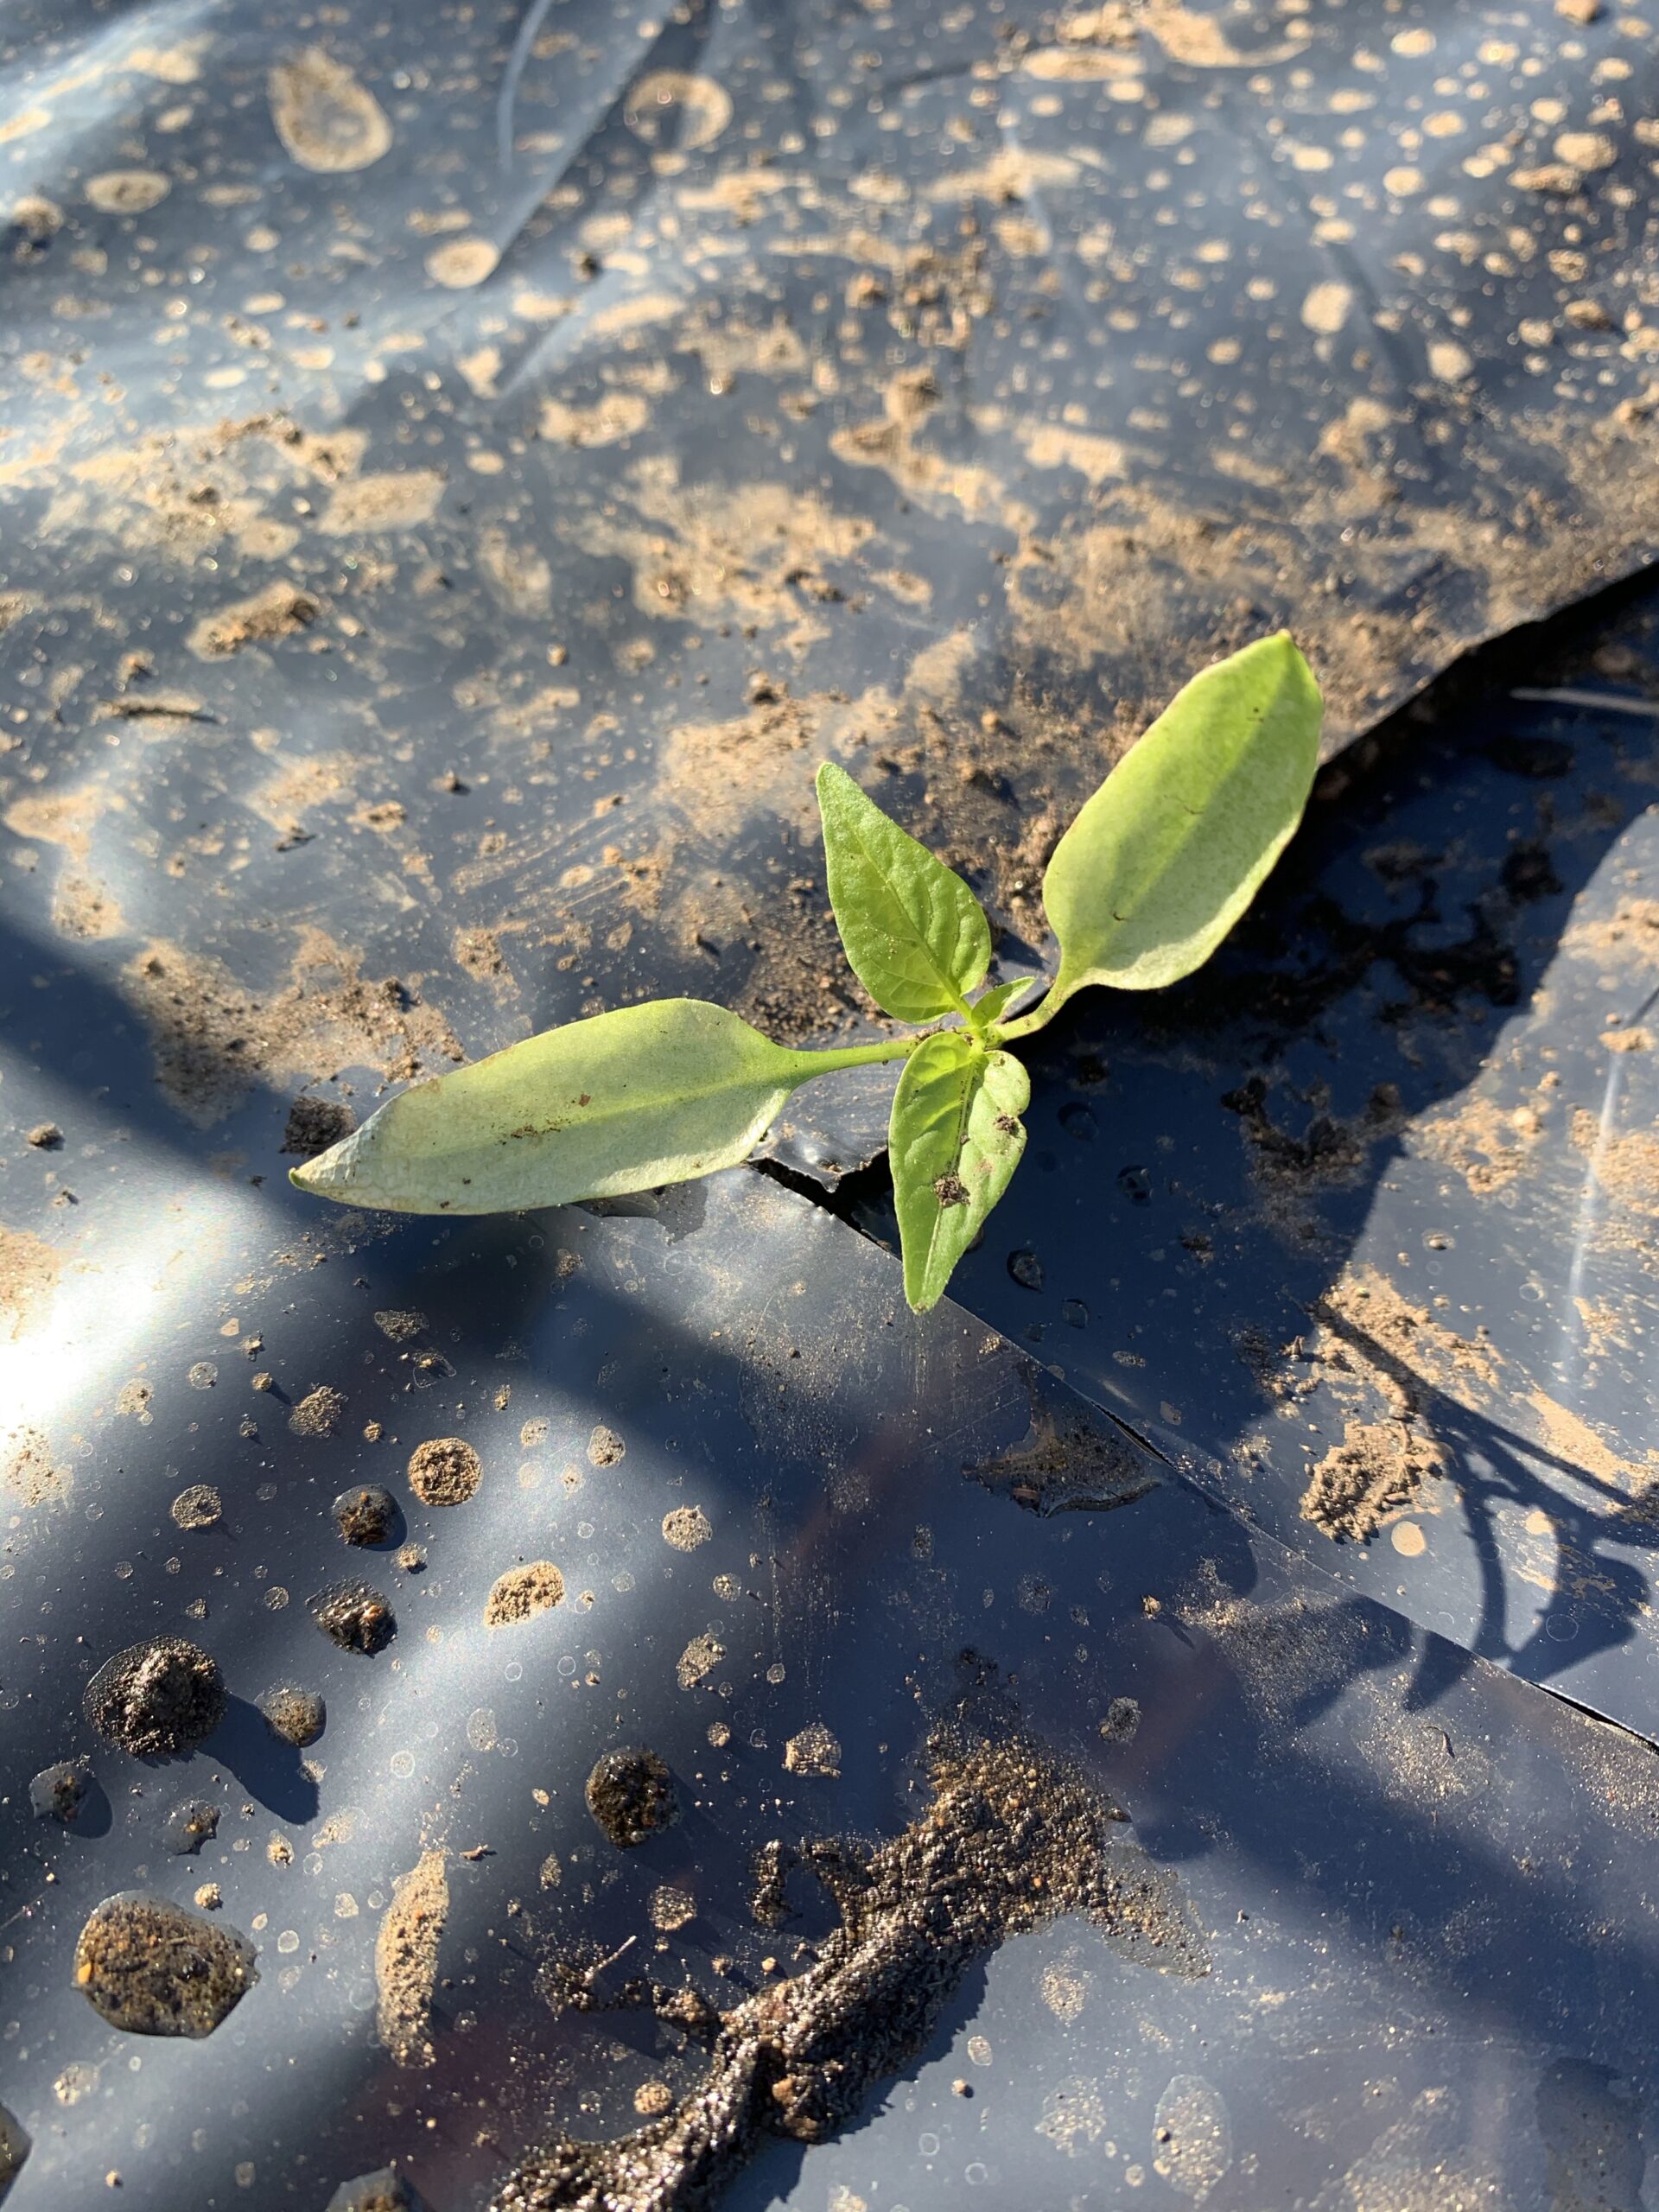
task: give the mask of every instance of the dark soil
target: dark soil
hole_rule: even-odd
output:
[[[340,2184],[329,2200],[325,2212],[428,2212],[426,2202],[411,2183],[389,2167]]]
[[[327,1718],[325,1700],[321,1694],[289,1683],[270,1688],[258,1701],[259,1708],[273,1734],[282,1741],[299,1748],[315,1742],[323,1732]]]
[[[392,1539],[399,1523],[398,1505],[390,1491],[379,1484],[366,1484],[343,1491],[334,1500],[331,1510],[340,1535],[346,1544],[368,1547],[385,1544]]]
[[[257,1979],[253,1950],[240,1936],[157,1897],[130,1891],[111,1897],[97,1906],[83,1928],[76,1947],[73,1978],[101,2017],[112,2026],[133,2034],[201,2038],[220,2024]]]
[[[302,1096],[294,1101],[289,1111],[281,1152],[308,1158],[320,1154],[352,1133],[356,1122],[350,1109],[342,1103]]]
[[[1113,1700],[1099,1728],[1101,1738],[1107,1742],[1125,1745],[1133,1740],[1141,1723],[1141,1708],[1137,1700],[1128,1697],[1120,1697]]]
[[[22,2125],[6,2107],[0,2106],[0,2197],[3,2196],[25,2165],[32,2146],[31,2139]]]
[[[220,1815],[220,1808],[207,1799],[190,1799],[181,1802],[168,1814],[162,1832],[168,1850],[176,1855],[193,1855],[199,1852],[203,1843],[216,1837]]]
[[[930,1748],[934,1802],[913,1825],[868,1855],[851,1849],[805,1854],[842,1918],[811,1966],[722,2012],[693,1989],[630,1983],[610,2003],[641,2006],[709,2048],[704,2082],[668,2115],[612,2142],[559,2139],[529,2158],[496,2194],[492,2212],[704,2212],[768,2136],[813,2144],[836,2133],[925,2045],[971,1967],[1005,1940],[1066,1912],[1086,1910],[1120,1949],[1164,1969],[1192,1975],[1208,1971],[1203,1944],[1172,1881],[1132,1846],[1108,1843],[1109,1823],[1122,1817],[1072,1766],[1024,1737],[968,1743],[939,1736]],[[603,2010],[591,1976],[572,1971],[550,1991],[575,2010]],[[780,1855],[772,1870],[780,1885],[787,1861]]]
[[[1085,1413],[1074,1401],[1066,1402],[1044,1387],[1045,1378],[1033,1363],[1025,1363],[1025,1380],[1031,1404],[1030,1428],[1020,1445],[989,1459],[964,1465],[963,1472],[997,1496],[1007,1497],[1025,1509],[1045,1516],[1068,1510],[1106,1510],[1135,1502],[1160,1486],[1158,1463],[1152,1452],[1103,1414]]]
[[[82,1808],[91,1782],[90,1771],[82,1763],[66,1761],[50,1765],[34,1777],[29,1784],[30,1802],[37,1816],[54,1819],[65,1824],[73,1824]]]
[[[198,1646],[181,1637],[159,1637],[126,1649],[105,1662],[89,1681],[82,1700],[86,1717],[108,1742],[138,1757],[178,1756],[194,1750],[214,1732],[225,1710],[226,1691],[217,1662]]]
[[[648,1749],[629,1748],[607,1752],[595,1764],[586,1783],[586,1802],[594,1821],[609,1840],[620,1847],[634,1847],[676,1821],[679,1809],[669,1769],[660,1757]]]
[[[341,1649],[372,1655],[383,1649],[397,1633],[395,1618],[388,1599],[363,1582],[351,1581],[332,1585],[313,1596],[307,1604],[317,1625]]]

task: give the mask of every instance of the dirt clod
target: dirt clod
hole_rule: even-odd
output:
[[[222,1501],[217,1490],[208,1484],[192,1484],[179,1493],[173,1501],[170,1510],[171,1518],[181,1529],[199,1530],[213,1526],[222,1518]]]
[[[219,1666],[207,1653],[187,1639],[162,1636],[127,1648],[106,1662],[88,1683],[82,1700],[85,1716],[107,1741],[138,1758],[177,1756],[192,1751],[214,1732],[224,1713],[226,1694]]]
[[[399,1518],[397,1506],[391,1492],[379,1484],[353,1486],[335,1497],[331,1510],[341,1540],[353,1546],[374,1546],[388,1542],[396,1529]]]
[[[664,1541],[673,1548],[687,1552],[696,1549],[712,1537],[712,1529],[705,1513],[699,1507],[681,1507],[670,1511],[662,1521],[662,1532]]]
[[[269,69],[267,89],[271,122],[285,150],[295,162],[308,170],[326,174],[359,171],[380,160],[393,144],[393,128],[372,92],[322,45],[304,47]]]
[[[407,1342],[421,1334],[428,1326],[426,1315],[415,1309],[388,1309],[375,1312],[373,1318],[375,1325],[390,1341],[396,1343]]]
[[[289,1416],[288,1426],[292,1433],[304,1437],[322,1439],[333,1436],[345,1409],[346,1395],[334,1387],[324,1385],[313,1389],[301,1399]]]
[[[1444,1455],[1435,1442],[1402,1421],[1364,1422],[1351,1420],[1345,1423],[1343,1442],[1332,1447],[1315,1465],[1301,1503],[1301,1516],[1336,1540],[1369,1541],[1389,1513],[1408,1503],[1425,1482],[1443,1470]]]
[[[233,654],[248,644],[271,644],[310,626],[321,611],[319,601],[284,578],[200,619],[190,631],[188,642],[193,653],[204,659],[223,658]]]
[[[216,1837],[221,1808],[206,1799],[187,1799],[175,1805],[167,1815],[162,1832],[167,1848],[175,1855],[195,1855],[200,1849],[203,1843]]]
[[[1316,1332],[1304,1351],[1302,1382],[1276,1386],[1300,1395],[1318,1386],[1344,1414],[1344,1435],[1314,1466],[1300,1505],[1304,1517],[1335,1539],[1364,1542],[1447,1465],[1447,1452],[1433,1427],[1437,1406],[1445,1397],[1477,1407],[1489,1400],[1498,1382],[1499,1356],[1481,1338],[1460,1338],[1435,1319],[1428,1308],[1411,1303],[1379,1269],[1363,1268],[1344,1273],[1313,1309]]]
[[[945,2009],[975,1964],[1007,1939],[1070,1911],[1087,1911],[1116,1948],[1145,1962],[1188,1975],[1208,1971],[1202,1942],[1172,1880],[1132,1846],[1107,1841],[1115,1811],[1069,1764],[1019,1734],[991,1744],[940,1735],[930,1747],[934,1802],[917,1821],[872,1853],[830,1845],[804,1854],[829,1892],[842,1920],[803,1974],[771,1980],[757,1994],[721,2013],[692,1991],[637,1980],[607,2000],[579,1968],[549,1974],[549,1996],[575,2011],[600,2011],[608,2004],[645,2008],[709,2050],[704,2081],[671,2112],[611,2142],[559,2139],[529,2157],[497,2192],[491,2212],[704,2212],[769,2136],[814,2144],[835,2133],[930,2041]]]
[[[564,1582],[560,1569],[550,1561],[537,1560],[508,1570],[497,1579],[488,1595],[484,1611],[485,1625],[493,1628],[524,1621],[560,1603],[564,1596]]]
[[[61,1128],[54,1122],[46,1122],[32,1127],[27,1133],[27,1143],[38,1149],[52,1150],[60,1148],[64,1141]]]
[[[686,1646],[677,1665],[677,1679],[681,1688],[690,1689],[703,1681],[725,1658],[725,1649],[712,1634],[705,1632],[693,1638]]]
[[[258,1978],[252,1948],[234,1930],[213,1924],[163,1899],[134,1891],[114,1895],[97,1906],[81,1930],[74,1957],[74,1980],[108,2024],[133,2034],[200,2038],[214,2031]]]
[[[430,2006],[436,1974],[438,1949],[450,1901],[442,1850],[424,1851],[414,1867],[398,1877],[376,1937],[375,1967],[378,1997],[377,2019],[379,2036],[397,2065],[429,2067],[435,2056],[430,2031]]]
[[[92,1778],[84,1762],[63,1761],[48,1766],[35,1776],[29,1784],[29,1801],[37,1817],[54,1819],[66,1825],[73,1824],[82,1808]]]
[[[3,2196],[23,2168],[32,2147],[31,2139],[22,2125],[5,2107],[0,2105],[0,2199]]]
[[[287,1117],[281,1153],[309,1158],[324,1152],[352,1133],[356,1122],[350,1109],[340,1103],[302,1096],[293,1101]]]
[[[307,1602],[316,1625],[340,1648],[372,1656],[382,1650],[396,1634],[396,1620],[387,1599],[361,1581],[345,1581],[327,1586]]]
[[[669,1769],[660,1757],[648,1749],[627,1748],[607,1752],[595,1764],[588,1779],[584,1793],[590,1814],[609,1841],[621,1848],[636,1847],[677,1820],[679,1808]]]
[[[320,1694],[290,1684],[282,1684],[269,1689],[258,1701],[259,1708],[273,1734],[284,1743],[302,1748],[315,1741],[322,1734],[327,1719],[326,1702]]]
[[[472,1446],[458,1437],[427,1440],[417,1447],[408,1462],[408,1479],[416,1495],[424,1503],[434,1506],[454,1506],[470,1500],[479,1487],[482,1471],[480,1459]]]
[[[387,2167],[340,2184],[329,2200],[325,2212],[428,2212],[427,2202],[410,2181]]]
[[[841,1745],[831,1732],[822,1723],[812,1723],[786,1741],[783,1759],[786,1770],[798,1774],[835,1777],[840,1774]]]
[[[619,1463],[625,1455],[626,1447],[624,1440],[613,1430],[603,1424],[598,1424],[592,1431],[588,1447],[588,1458],[594,1467],[607,1467]]]
[[[1141,1717],[1141,1708],[1138,1700],[1128,1696],[1113,1699],[1099,1727],[1100,1737],[1108,1743],[1126,1744],[1131,1741],[1138,1730]]]

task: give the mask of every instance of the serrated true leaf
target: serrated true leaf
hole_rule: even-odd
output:
[[[1312,671],[1288,635],[1283,632],[1246,648],[1192,679],[1135,744],[1073,820],[1049,861],[1043,886],[1044,906],[1061,945],[1058,976],[1040,1011],[1045,1020],[1078,988],[1093,982],[1139,990],[1170,984],[1206,961],[1244,911],[1300,822],[1316,770],[1322,704]]]
[[[1029,1102],[1029,1080],[1022,1065],[1009,1053],[983,1051],[960,1031],[941,1031],[924,1039],[905,1064],[893,1104],[890,1122],[890,1160],[900,1236],[906,1300],[914,1311],[925,1311],[938,1302],[957,1263],[1004,1192],[1023,1152],[1027,1135],[1019,1117]]]
[[[817,771],[817,792],[823,827],[827,880],[830,900],[849,961],[870,995],[885,1012],[901,1020],[923,1024],[956,1009],[986,973],[990,954],[989,924],[969,886],[879,809],[843,770],[828,762]]]
[[[729,1011],[702,1001],[677,998],[625,1007],[546,1032],[452,1073],[417,1084],[393,1098],[357,1131],[290,1174],[299,1188],[353,1205],[415,1213],[479,1214],[553,1205],[682,1182],[735,1164],[747,1156],[797,1084],[823,1070],[825,1055],[781,1048]]]

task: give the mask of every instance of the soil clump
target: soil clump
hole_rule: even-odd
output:
[[[608,1840],[621,1849],[638,1846],[677,1821],[679,1809],[670,1770],[659,1756],[647,1748],[626,1748],[605,1753],[593,1767],[584,1789],[589,1812]]]
[[[360,1581],[346,1581],[329,1586],[307,1601],[315,1624],[340,1648],[370,1656],[378,1653],[396,1635],[396,1621],[390,1604],[379,1592]]]
[[[212,1923],[160,1897],[130,1891],[111,1897],[96,1907],[83,1928],[75,1949],[74,1980],[99,2014],[110,2025],[133,2034],[201,2039],[218,2028],[257,1979],[252,1948],[234,1930]]]
[[[198,1646],[184,1638],[163,1636],[129,1647],[105,1662],[88,1683],[82,1700],[85,1715],[105,1740],[138,1758],[179,1756],[191,1751],[214,1732],[224,1713],[226,1693],[217,1662]]]
[[[1085,1910],[1126,1955],[1188,1975],[1208,1971],[1203,1942],[1172,1881],[1133,1847],[1108,1843],[1109,1824],[1123,1817],[1070,1764],[1019,1733],[995,1742],[965,1741],[953,1732],[936,1736],[929,1749],[933,1803],[912,1825],[872,1852],[852,1847],[804,1853],[842,1917],[810,1967],[723,2012],[693,1988],[633,1981],[608,2000],[594,1987],[597,1972],[556,1968],[547,1976],[549,1996],[564,2008],[595,2012],[622,2005],[649,2011],[709,2052],[704,2082],[666,2115],[611,2142],[559,2139],[531,2156],[496,2193],[491,2212],[705,2212],[768,2136],[814,2144],[836,2133],[925,2046],[951,1999],[976,1963],[1010,1937],[1070,1911]]]

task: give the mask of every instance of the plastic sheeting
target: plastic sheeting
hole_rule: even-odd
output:
[[[954,1293],[1139,1427],[1232,1506],[1335,1575],[1451,1640],[1654,1737],[1653,1264],[1655,842],[1649,592],[1596,649],[1626,674],[1619,688],[1580,660],[1580,682],[1478,687],[1425,748],[1401,744],[1321,803],[1285,873],[1209,972],[1153,1004],[1099,995],[1034,1058],[1030,1147],[1017,1200],[994,1217]]]
[[[995,912],[1010,971],[1039,957],[1040,861],[1058,828],[1143,719],[1213,652],[1290,622],[1325,683],[1333,745],[1409,694],[1461,648],[1642,563],[1653,550],[1650,43],[1634,17],[1346,7],[1257,16],[1154,5],[1022,17],[989,6],[911,11],[346,9],[293,26],[228,8],[10,11],[0,96],[10,213],[6,577],[15,782],[7,821],[43,861],[16,926],[72,941],[86,984],[144,1003],[133,959],[154,945],[193,1001],[320,997],[338,974],[410,978],[437,1010],[417,1044],[476,1052],[598,1004],[669,989],[717,997],[798,1038],[856,1022],[821,893],[810,773],[839,756],[974,880]],[[875,1092],[808,1094],[784,1138],[794,1158],[828,1170],[867,1155],[880,1125]],[[272,1084],[408,1062],[360,1020],[315,1051],[237,1050]],[[215,1127],[236,1087],[183,1103]]]
[[[930,1720],[987,1687],[1117,1797],[1205,1933],[1210,1977],[1171,1979],[1063,1921],[992,1953],[864,2124],[810,2152],[772,2150],[728,2193],[732,2205],[1165,2202],[1640,2196],[1652,2056],[1651,1760],[1643,1747],[1485,1664],[1548,1680],[1640,1730],[1646,1717],[1644,1058],[1606,1045],[1611,1010],[1641,1026],[1645,722],[1578,727],[1546,702],[1338,792],[1218,977],[1154,1014],[1082,1010],[1039,1065],[1031,1157],[960,1290],[1013,1344],[955,1307],[912,1321],[889,1262],[822,1210],[747,1174],[622,1216],[396,1230],[301,1205],[280,1170],[393,1083],[628,996],[690,989],[803,1038],[858,1026],[823,906],[809,782],[828,753],[963,867],[995,912],[1007,973],[1041,960],[1037,880],[1055,831],[1150,710],[1211,653],[1288,620],[1321,671],[1335,748],[1481,638],[1644,562],[1653,552],[1650,29],[1635,16],[1378,6],[1224,12],[1150,3],[1053,16],[995,9],[351,9],[274,22],[235,7],[10,8],[0,68],[0,200],[10,225],[3,340],[3,1420],[9,2108],[15,2212],[71,2204],[311,2206],[393,2158],[440,2212],[474,2212],[538,2137],[637,2125],[636,2089],[690,2091],[696,2063],[642,2016],[556,2017],[537,1980],[549,1957],[641,1956],[730,2000],[825,1924],[756,1929],[744,1899],[754,1847],[913,1821]],[[213,1885],[260,1980],[205,2042],[141,2041],[105,2026],[73,1982],[76,1934],[102,1897]],[[192,1760],[150,1769],[93,1738],[80,1693],[124,1644],[188,1634],[225,1669],[228,1718]],[[1307,1476],[1355,1418],[1398,1444],[1418,1485],[1361,1548],[1301,1520]],[[669,1760],[684,1817],[624,1859],[582,1807],[592,1759],[632,1739]],[[432,1980],[406,2037],[376,1987],[376,1950],[398,1880],[447,1893]],[[779,1149],[829,1178],[880,1141],[878,1084],[804,1094]],[[340,1546],[329,1500],[360,1480],[391,1485],[424,1571]],[[374,1658],[335,1649],[307,1601],[359,1573],[392,1603],[398,1635]],[[423,1508],[404,1471],[416,1442],[459,1433],[485,1465],[474,1501]],[[326,1693],[328,1727],[304,1753],[273,1738],[254,1700],[286,1678]],[[540,1559],[561,1569],[558,1605],[488,1628],[496,1579]],[[94,1783],[73,1827],[34,1812],[30,1777],[85,1757]],[[217,1807],[218,1835],[175,1858],[168,1820],[187,1797]],[[1048,1468],[1081,1462],[1093,1491],[1046,1518]],[[784,1747],[817,1727],[840,1774],[791,1771]],[[686,1504],[712,1533],[684,1554],[661,1530]],[[218,1522],[181,1527],[174,1500],[213,1487]],[[1159,1452],[1089,1413],[1069,1383],[1116,1408]]]
[[[92,2204],[116,2171],[124,2206],[323,2206],[338,2182],[396,2161],[441,2212],[478,2207],[544,2130],[607,2136],[640,2125],[636,2094],[695,2089],[702,2054],[640,2012],[556,2016],[538,1980],[548,1961],[606,1961],[601,1993],[639,1972],[727,2003],[807,1963],[830,1920],[798,1876],[781,1927],[751,1918],[752,1856],[768,1841],[895,1834],[928,1801],[919,1758],[931,1725],[967,1700],[1014,1713],[1113,1798],[1190,1915],[1211,1970],[1198,1980],[1114,1952],[1084,1919],[1062,1920],[990,1953],[950,1995],[936,2035],[857,2126],[818,2148],[774,2145],[725,2196],[732,2206],[1098,2202],[1254,2197],[1265,2178],[1292,2202],[1338,2206],[1371,2183],[1539,2204],[1554,2175],[1616,2171],[1637,2202],[1653,2068],[1655,1766],[1648,1750],[1342,1591],[1176,1478],[1103,1514],[1046,1477],[1057,1433],[1085,1498],[1143,1490],[1148,1462],[1017,1350],[950,1306],[910,1317],[891,1261],[811,1204],[742,1172],[628,1217],[354,1230],[268,1261],[269,1200],[225,1190],[201,1167],[151,1156],[125,1177],[137,1218],[175,1208],[129,1281],[84,1282],[55,1375],[67,1461],[8,1558],[7,1751],[16,1773],[87,1752],[99,1786],[79,1828],[39,1821],[10,1793],[8,2098],[35,2141],[11,2204]],[[207,1881],[257,1952],[258,1982],[207,2041],[141,2040],[104,2025],[67,1970],[81,1918],[115,1887],[189,1899]],[[231,1703],[222,1730],[190,1760],[145,1764],[96,1743],[77,1713],[84,1679],[104,1652],[163,1630],[196,1637],[224,1663]],[[680,1822],[626,1853],[604,1840],[582,1802],[592,1762],[628,1744],[667,1761]],[[397,1635],[377,1657],[336,1650],[305,1601],[353,1573],[390,1599]],[[425,1567],[340,1544],[328,1508],[339,1486],[388,1482]],[[468,1503],[423,1508],[404,1472],[416,1446],[452,1433],[476,1446],[484,1478]],[[529,1619],[485,1624],[496,1578],[537,1558],[561,1568],[563,1600]],[[383,1928],[408,1929],[397,1885],[419,1868],[440,1936],[423,1975],[388,1967]],[[255,1707],[282,1681],[324,1694],[328,1726],[308,1752],[278,1744]],[[216,1808],[218,1834],[190,1857],[168,1853],[168,1815],[185,1797]],[[219,1492],[219,1523],[181,1531],[171,1503],[197,1482]],[[117,1411],[105,1379],[149,1357],[149,1397]]]

